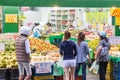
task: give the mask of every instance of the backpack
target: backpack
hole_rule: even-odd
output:
[[[100,53],[100,56],[103,57],[109,54],[109,50],[108,47],[105,47],[105,43],[103,43],[103,45],[102,49]]]

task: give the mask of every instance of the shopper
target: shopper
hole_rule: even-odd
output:
[[[63,65],[65,73],[65,80],[75,80],[74,74],[75,70],[76,62],[75,57],[77,53],[77,51],[76,46],[74,42],[70,40],[71,35],[69,31],[65,31],[64,34],[64,38],[63,42],[60,43],[60,54],[63,55]]]
[[[83,32],[81,32],[78,34],[78,41],[77,41],[77,52],[78,52],[77,57],[76,57],[77,59],[76,59],[76,63],[78,64],[76,65],[76,70],[75,70],[76,77],[78,75],[79,72],[80,66],[82,66],[82,80],[86,80],[86,62],[87,62],[87,54],[89,56],[89,49],[87,43],[84,41],[85,40],[85,34]],[[89,57],[88,57],[89,58]],[[90,59],[89,60],[90,60]]]
[[[31,53],[29,40],[27,38],[30,34],[30,29],[27,27],[23,26],[22,28],[21,26],[20,32],[20,36],[18,36],[18,38],[16,40],[16,46],[15,44],[16,49],[16,53],[18,65],[19,73],[19,80],[23,80],[24,76],[24,68],[25,70],[27,74],[27,75],[24,80],[30,80],[32,73],[31,72],[31,68],[29,62],[30,64],[30,53]]]
[[[99,62],[99,72],[100,80],[107,80],[105,78],[106,72],[107,64],[109,60],[109,53],[108,53],[104,56],[105,57],[101,56],[101,52],[103,47],[107,47],[109,51],[110,49],[110,43],[106,37],[106,33],[104,31],[100,31],[98,35],[99,35],[100,39],[100,41],[95,54],[95,60],[96,58]],[[107,52],[109,52],[108,50]]]
[[[71,30],[69,31],[74,30],[75,27],[72,25],[71,24],[68,28],[68,30]]]

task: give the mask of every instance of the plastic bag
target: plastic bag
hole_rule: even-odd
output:
[[[97,60],[95,60],[92,64],[91,68],[88,70],[91,71],[96,74],[98,74],[99,70],[99,66],[97,62]]]

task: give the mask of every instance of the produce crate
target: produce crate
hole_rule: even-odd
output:
[[[6,69],[0,69],[0,80],[5,80],[6,78]]]
[[[10,69],[2,68],[0,70],[0,80],[10,80]]]
[[[19,71],[18,68],[12,68],[14,69],[10,69],[10,80],[18,80],[19,75]]]
[[[51,35],[49,38],[50,43],[55,45],[58,46],[58,44],[62,41],[63,35],[61,34],[57,35]]]
[[[90,42],[90,40],[85,40],[85,42]]]
[[[77,39],[75,38],[70,37],[72,38],[69,39],[75,42],[77,42]]]
[[[59,66],[56,64],[54,66],[54,76],[62,76],[64,73],[63,68]]]
[[[114,75],[114,80],[120,80],[120,76],[116,75]]]
[[[35,65],[32,70],[32,75],[35,76],[40,76],[49,75],[53,75],[54,65],[48,62],[44,62],[42,63],[43,62],[39,63],[35,64]]]
[[[90,57],[90,59],[94,59],[94,51],[91,49],[89,49]]]
[[[33,76],[33,80],[54,80],[54,76],[52,75],[46,75],[48,76],[45,75],[43,76]]]
[[[114,66],[113,71],[113,75],[118,75],[119,77],[120,73],[120,62],[116,63],[114,63],[114,64],[113,68]]]

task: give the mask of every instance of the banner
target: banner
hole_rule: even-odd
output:
[[[17,14],[5,14],[5,23],[17,23],[18,22],[17,19]]]
[[[108,23],[108,12],[88,12],[90,13],[86,13],[86,18],[87,22],[92,23],[90,24],[99,23]]]

